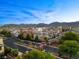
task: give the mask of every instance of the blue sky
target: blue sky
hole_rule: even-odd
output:
[[[70,22],[79,21],[79,0],[0,0],[0,24],[12,24],[10,23],[18,24],[23,23],[27,24],[32,23],[30,24],[39,23],[44,23],[59,22]]]

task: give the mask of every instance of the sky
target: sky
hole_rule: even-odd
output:
[[[79,21],[79,0],[0,0],[0,24],[33,24],[42,23],[46,23],[48,24],[54,22],[70,22]]]

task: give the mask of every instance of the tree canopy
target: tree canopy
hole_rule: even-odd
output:
[[[67,56],[71,59],[72,57],[72,56],[76,55],[79,51],[79,45],[77,41],[65,40],[67,41],[62,42],[64,43],[60,45],[59,48],[59,53],[63,56]]]
[[[66,33],[65,34],[65,35],[61,37],[60,41],[62,42],[66,40],[74,40],[79,41],[79,35],[73,32],[68,32]]]
[[[36,50],[31,50],[33,51],[29,51],[29,52],[24,54],[23,57],[23,59],[55,59],[55,57],[49,53],[48,52],[44,52]]]
[[[1,34],[7,37],[11,37],[11,32],[9,30],[3,29],[4,30],[0,31],[0,35]]]

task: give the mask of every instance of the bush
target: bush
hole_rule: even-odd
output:
[[[23,59],[55,59],[54,56],[49,53],[36,50],[33,50],[29,52],[24,54]]]
[[[12,55],[16,57],[18,54],[18,49],[11,49],[11,55]]]

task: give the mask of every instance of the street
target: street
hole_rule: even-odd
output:
[[[5,40],[4,39],[4,44],[9,47],[17,49],[21,52],[23,52],[31,50],[31,48],[30,50],[27,46],[26,48],[22,46],[17,45],[14,43],[18,41],[18,40],[10,38],[9,38]]]

